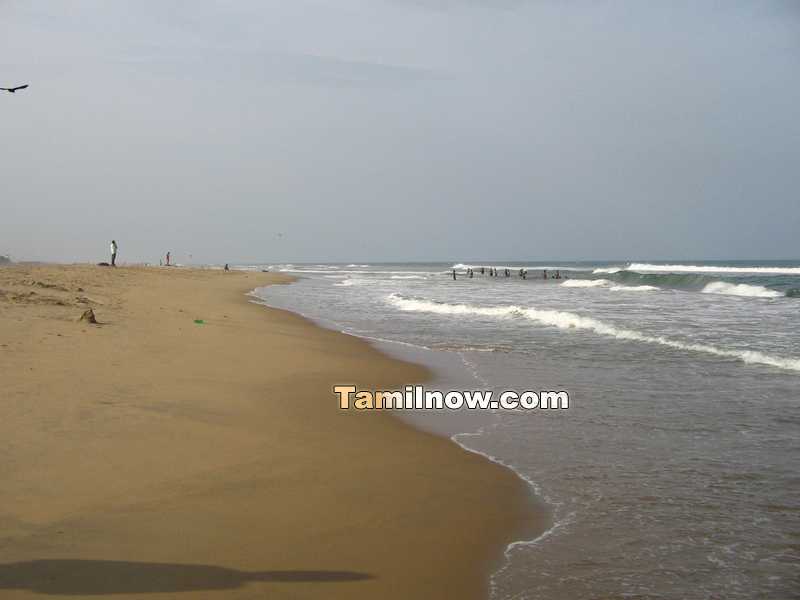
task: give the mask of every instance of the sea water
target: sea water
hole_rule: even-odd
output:
[[[505,565],[491,578],[493,598],[570,599],[609,598],[719,599],[800,597],[800,262],[747,262],[491,263],[252,265],[237,268],[269,269],[299,276],[296,284],[259,289],[256,294],[267,304],[291,309],[327,325],[356,335],[423,348],[451,357],[466,367],[458,382],[451,376],[447,383],[465,389],[566,390],[571,394],[569,411],[498,411],[441,425],[459,443],[508,465],[530,484],[551,515],[550,529],[534,540],[521,540],[507,548]],[[562,279],[542,278],[544,268],[551,277],[558,270]],[[498,277],[488,276],[488,266],[499,268]]]

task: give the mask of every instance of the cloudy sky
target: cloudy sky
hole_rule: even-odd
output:
[[[111,237],[118,240],[123,261],[156,261],[168,249],[181,261],[222,262],[519,259],[800,258],[800,3],[793,1],[416,0],[168,1],[78,0],[69,2],[0,0],[0,86],[31,83],[25,92],[0,95],[0,253],[28,260],[102,260]]]

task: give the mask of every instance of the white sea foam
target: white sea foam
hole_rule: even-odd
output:
[[[610,282],[605,279],[571,279],[565,281],[560,285],[563,287],[573,287],[577,288],[600,287],[608,285]]]
[[[773,298],[781,297],[785,295],[778,291],[769,289],[763,286],[744,284],[734,284],[720,281],[708,283],[703,289],[701,293],[714,294],[720,294],[744,297]]]
[[[609,288],[612,291],[638,292],[649,291],[660,291],[661,287],[646,285],[630,286],[618,285],[614,285]]]
[[[593,274],[612,274],[617,273],[624,269],[620,267],[611,267],[607,268],[597,268],[593,270]]]
[[[426,277],[421,275],[393,275],[389,277],[391,278],[389,279],[405,280],[416,279],[426,279]]]
[[[657,291],[661,289],[659,287],[647,285],[629,286],[615,284],[613,286],[611,281],[600,278],[601,279],[587,280],[571,279],[564,282],[560,285],[564,287],[585,288],[592,288],[601,287],[609,289],[611,291],[637,292],[648,291]]]
[[[389,303],[400,310],[448,315],[471,315],[504,318],[522,317],[538,323],[563,329],[577,329],[590,331],[600,335],[622,340],[655,344],[680,350],[690,351],[728,358],[734,358],[746,363],[766,365],[789,370],[800,371],[800,359],[775,356],[755,351],[722,349],[708,344],[681,341],[624,328],[619,328],[596,319],[564,311],[520,307],[512,305],[486,307],[464,304],[452,304],[405,298],[396,294],[392,294],[387,297]]]
[[[796,275],[800,276],[800,267],[790,267],[744,266],[740,267],[703,265],[660,265],[645,263],[631,263],[626,270],[642,272],[698,273],[717,273],[738,274],[771,275]]]

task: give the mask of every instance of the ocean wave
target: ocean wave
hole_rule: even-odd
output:
[[[785,296],[781,292],[757,285],[741,284],[734,284],[721,281],[718,281],[709,283],[703,288],[702,293],[711,294],[719,294],[743,297],[766,298],[775,298]]]
[[[560,285],[563,287],[587,288],[591,287],[601,287],[610,284],[609,280],[603,279],[571,279],[565,281]]]
[[[396,294],[392,294],[387,297],[388,302],[399,310],[447,315],[471,315],[504,318],[522,317],[541,324],[556,327],[563,330],[573,329],[586,330],[599,335],[627,341],[633,341],[659,345],[675,349],[696,352],[720,357],[737,359],[745,363],[766,365],[788,370],[800,371],[800,359],[775,356],[756,351],[723,349],[707,344],[680,341],[662,336],[652,335],[625,328],[619,328],[599,320],[564,311],[523,307],[513,305],[486,307],[464,304],[453,304],[408,298]]]
[[[661,265],[645,263],[632,263],[625,269],[630,271],[649,272],[696,273],[746,274],[760,275],[796,275],[800,276],[800,267],[741,266],[743,267],[703,265]]]
[[[614,274],[619,272],[624,269],[620,267],[611,267],[607,268],[597,268],[593,270],[593,274]]]
[[[389,279],[407,280],[414,279],[426,279],[426,277],[421,275],[393,275],[389,277],[391,278]]]
[[[659,287],[648,285],[638,285],[634,286],[618,285],[613,285],[610,280],[602,279],[573,279],[565,281],[560,285],[564,287],[585,288],[590,288],[601,287],[609,289],[611,291],[660,291]]]
[[[371,265],[365,264],[348,264],[347,267],[352,268],[356,267],[357,268],[366,268],[370,266]]]
[[[621,285],[612,285],[609,289],[612,291],[660,291],[661,288],[656,286],[648,285],[627,286]]]

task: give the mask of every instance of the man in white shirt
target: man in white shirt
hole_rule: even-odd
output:
[[[117,244],[115,240],[112,240],[110,245],[111,257],[111,266],[115,266],[115,262],[117,254]]]

